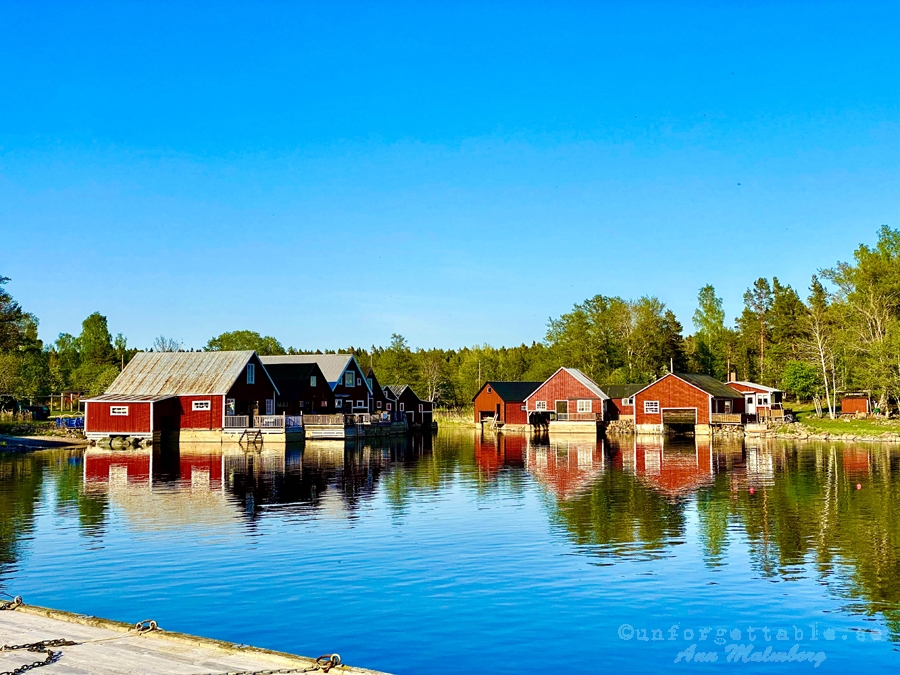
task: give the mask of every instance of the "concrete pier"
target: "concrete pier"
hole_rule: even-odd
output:
[[[61,653],[56,661],[33,671],[42,675],[215,675],[238,672],[321,673],[325,669],[315,659],[157,629],[139,633],[133,625],[29,605],[22,605],[13,610],[0,611],[0,646],[64,639],[77,644],[50,647],[51,651]],[[47,654],[22,650],[0,651],[0,671],[13,671],[23,665],[45,660]],[[342,665],[330,668],[328,672],[350,675],[383,675],[374,671]]]

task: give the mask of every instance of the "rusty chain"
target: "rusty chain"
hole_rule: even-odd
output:
[[[0,611],[7,610],[14,610],[23,604],[22,596],[16,596],[10,601],[0,601]]]
[[[336,668],[342,664],[340,654],[322,655],[316,659],[316,666],[308,668],[291,668],[273,669],[250,671],[233,671],[213,673],[207,673],[203,675],[294,675],[300,673],[308,673],[319,672],[328,673],[332,668]]]
[[[4,652],[20,650],[25,650],[29,652],[46,654],[46,658],[41,661],[37,661],[20,666],[11,671],[1,671],[0,675],[19,675],[33,669],[49,665],[57,661],[62,654],[62,651],[52,651],[50,647],[72,646],[78,643],[69,640],[61,639],[56,639],[18,645],[4,645],[0,648],[0,652]]]

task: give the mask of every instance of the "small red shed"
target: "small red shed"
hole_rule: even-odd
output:
[[[526,409],[530,420],[533,414],[550,413],[552,421],[565,422],[598,422],[604,420],[605,403],[610,398],[597,384],[578,369],[562,367],[526,397]]]
[[[742,394],[708,375],[670,373],[637,392],[634,397],[635,409],[635,428],[638,433],[664,433],[667,427],[691,427],[698,431],[708,431],[716,415],[733,415],[743,413],[744,399]]]
[[[525,407],[525,399],[540,386],[542,382],[515,382],[489,381],[484,384],[473,399],[475,422],[493,421],[506,425],[528,425],[528,414]]]
[[[872,410],[871,400],[868,394],[864,393],[847,393],[842,396],[841,403],[841,415],[847,415],[851,414],[858,415],[868,415]]]

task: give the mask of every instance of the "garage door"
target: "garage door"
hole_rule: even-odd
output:
[[[697,417],[695,409],[662,409],[662,418],[663,424],[683,424],[696,425],[696,421]]]

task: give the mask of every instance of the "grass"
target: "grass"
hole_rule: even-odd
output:
[[[793,404],[785,403],[785,407],[790,408],[794,411],[797,421],[813,433],[827,433],[835,435],[850,434],[856,436],[879,436],[889,433],[900,433],[900,419],[886,419],[882,418],[864,419],[858,419],[854,417],[840,417],[833,420],[828,417],[827,408],[823,413],[823,417],[817,418],[813,404]]]
[[[474,406],[469,406],[456,409],[442,408],[435,409],[433,413],[433,419],[440,424],[463,425],[474,426],[473,417],[474,419]]]

